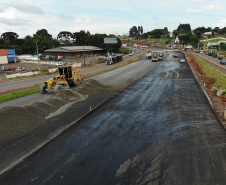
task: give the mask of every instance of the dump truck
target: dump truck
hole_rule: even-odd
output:
[[[106,64],[109,65],[116,63],[120,61],[122,61],[123,54],[115,54],[111,53],[110,55],[109,51],[106,55]]]
[[[49,78],[51,79],[45,81],[40,87],[40,91],[42,94],[46,94],[49,90],[54,90],[55,93],[59,92],[61,89],[65,89],[69,88],[69,85],[76,85],[76,86],[84,82],[84,78],[83,77],[79,71],[73,71],[73,67],[72,65],[68,65],[66,66],[62,66],[58,67],[58,74],[57,76],[53,75],[53,78]]]
[[[152,59],[152,53],[148,53],[146,56],[146,59]]]
[[[158,55],[157,54],[153,54],[152,57],[152,62],[158,62]]]
[[[160,61],[163,61],[163,54],[160,53],[158,57],[159,62]]]

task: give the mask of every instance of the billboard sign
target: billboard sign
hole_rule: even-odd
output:
[[[107,44],[117,44],[118,42],[116,38],[104,38],[104,43]]]

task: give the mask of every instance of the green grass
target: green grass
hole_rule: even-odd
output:
[[[170,41],[170,39],[168,38],[163,38],[159,39],[155,38],[148,38],[147,41],[156,42],[164,44],[165,43]],[[171,39],[171,41],[172,41],[172,40]]]
[[[119,52],[126,55],[129,54],[129,49],[126,49],[121,47],[119,51],[121,51]]]
[[[214,78],[216,81],[213,86],[218,88],[225,89],[226,89],[226,74],[222,72],[221,72],[206,62],[202,60],[198,57],[194,55],[193,55],[196,59],[196,61],[202,69],[204,73],[205,73],[207,77]]]
[[[22,97],[32,94],[39,92],[40,92],[40,87],[36,87],[38,88],[35,88],[27,90],[15,92],[10,93],[6,95],[0,96],[0,103],[1,103],[11,100]]]

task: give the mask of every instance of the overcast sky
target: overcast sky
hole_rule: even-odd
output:
[[[69,31],[73,33],[81,30],[90,31],[91,34],[99,33],[114,34],[122,35],[123,33],[127,33],[132,26],[143,26],[144,32],[150,31],[154,29],[168,27],[169,31],[172,31],[177,28],[180,23],[190,23],[192,29],[203,26],[213,28],[217,26],[221,28],[226,27],[226,0],[166,0],[85,0],[35,0],[0,0],[0,35],[5,32],[16,32],[20,38],[24,38],[27,35],[31,35],[35,34],[37,30],[45,29],[55,38],[60,31]]]

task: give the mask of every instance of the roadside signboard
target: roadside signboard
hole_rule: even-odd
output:
[[[104,43],[107,44],[117,44],[118,42],[116,38],[104,38]]]

